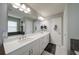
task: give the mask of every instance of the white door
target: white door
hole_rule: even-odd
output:
[[[59,46],[62,45],[63,41],[62,40],[62,31],[63,33],[62,29],[63,25],[62,27],[62,17],[57,17],[59,18],[54,18],[49,21],[49,27],[50,25],[49,29],[50,27],[51,40],[50,42],[54,44],[59,45]]]

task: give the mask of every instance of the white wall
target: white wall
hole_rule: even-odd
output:
[[[69,30],[68,28],[69,32],[69,34],[70,38],[79,39],[79,4],[69,4],[68,9],[69,14],[68,12],[69,16],[69,20],[68,18],[69,22],[68,20],[69,24],[69,28],[68,26]]]
[[[68,54],[69,50],[68,52],[69,48],[69,46],[68,42],[69,44],[68,35],[68,5],[66,3],[65,6],[63,17],[63,45],[65,50],[65,54]]]
[[[48,20],[49,28],[50,35],[51,37],[51,41],[50,42],[57,45],[62,45],[62,16],[58,16],[60,17],[51,18],[53,19]],[[57,25],[58,26],[56,31],[54,30],[54,26]]]
[[[8,26],[7,28],[8,24],[7,26],[7,4],[2,3],[2,5],[0,2],[0,45],[2,45],[3,41],[3,39],[6,37],[7,33],[6,35],[7,30]]]
[[[41,31],[41,26],[46,25],[48,30],[48,20],[46,19],[42,21],[37,20],[35,21],[34,22],[34,32],[38,32]],[[35,28],[36,26],[36,30]]]
[[[41,30],[40,27],[40,21],[36,20],[35,22],[34,20],[34,32],[39,32]]]
[[[33,33],[33,20],[31,20],[27,18],[25,18],[24,21],[24,30],[25,34],[28,34]]]
[[[71,48],[70,47],[70,41],[71,37],[73,39],[79,39],[79,4],[68,4],[67,9],[68,7],[68,37],[69,41],[68,48]],[[67,50],[69,51],[71,49]]]
[[[64,40],[62,36],[63,36],[64,33],[64,31],[66,31],[66,28],[65,28],[67,24],[66,24],[66,20],[64,21],[64,19],[63,19],[63,14],[59,14],[59,16],[58,15],[55,15],[55,17],[52,16],[52,18],[48,20],[48,24],[49,24],[49,32],[50,32],[50,35],[51,37],[50,37],[50,41],[51,43],[56,44],[56,53],[55,53],[56,55],[67,55],[67,47],[65,46],[65,42],[66,42],[66,37],[64,37],[65,39]],[[63,29],[58,29],[56,34],[56,31],[53,30],[53,27],[55,24],[58,24],[59,27],[61,25],[61,28],[63,28]],[[60,36],[60,34],[57,34],[60,33],[60,30],[62,31],[63,30],[64,30],[63,33],[61,32],[61,40],[59,36]],[[62,23],[62,22],[64,22]],[[62,26],[63,26],[63,27]],[[65,26],[65,27],[64,26]]]
[[[64,27],[63,25],[64,29],[64,33],[63,36],[64,40],[64,44],[66,47],[68,53],[69,55],[70,47],[70,40],[71,38],[75,39],[79,39],[79,4],[66,4],[65,7],[64,14],[64,18],[63,16],[64,20]]]

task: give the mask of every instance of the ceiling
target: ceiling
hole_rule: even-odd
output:
[[[27,17],[34,20],[36,19],[36,16],[35,16],[31,14],[24,13],[23,11],[19,11],[18,9],[14,8],[13,8],[11,4],[8,4],[8,16],[12,16],[18,18]]]
[[[58,13],[60,13],[64,11],[64,4],[60,3],[28,3],[29,6],[33,9],[39,14],[44,17],[46,17],[57,14]]]

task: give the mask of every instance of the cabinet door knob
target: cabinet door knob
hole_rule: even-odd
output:
[[[29,55],[31,55],[30,49],[29,51]]]
[[[29,50],[29,55],[32,55],[33,53],[33,49]]]

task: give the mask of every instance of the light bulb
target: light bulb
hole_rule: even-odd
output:
[[[13,7],[17,9],[18,7],[19,6],[13,5]]]
[[[30,12],[32,10],[29,8],[27,8],[27,11]]]
[[[38,15],[38,19],[43,21],[45,19],[43,17],[39,16]]]
[[[13,3],[12,6],[17,9],[18,7],[19,9],[20,4],[21,3]]]
[[[18,9],[21,11],[23,11],[23,9],[21,8]]]
[[[29,12],[25,10],[24,12],[27,13]]]
[[[23,3],[21,6],[21,8],[26,9],[26,7]]]

